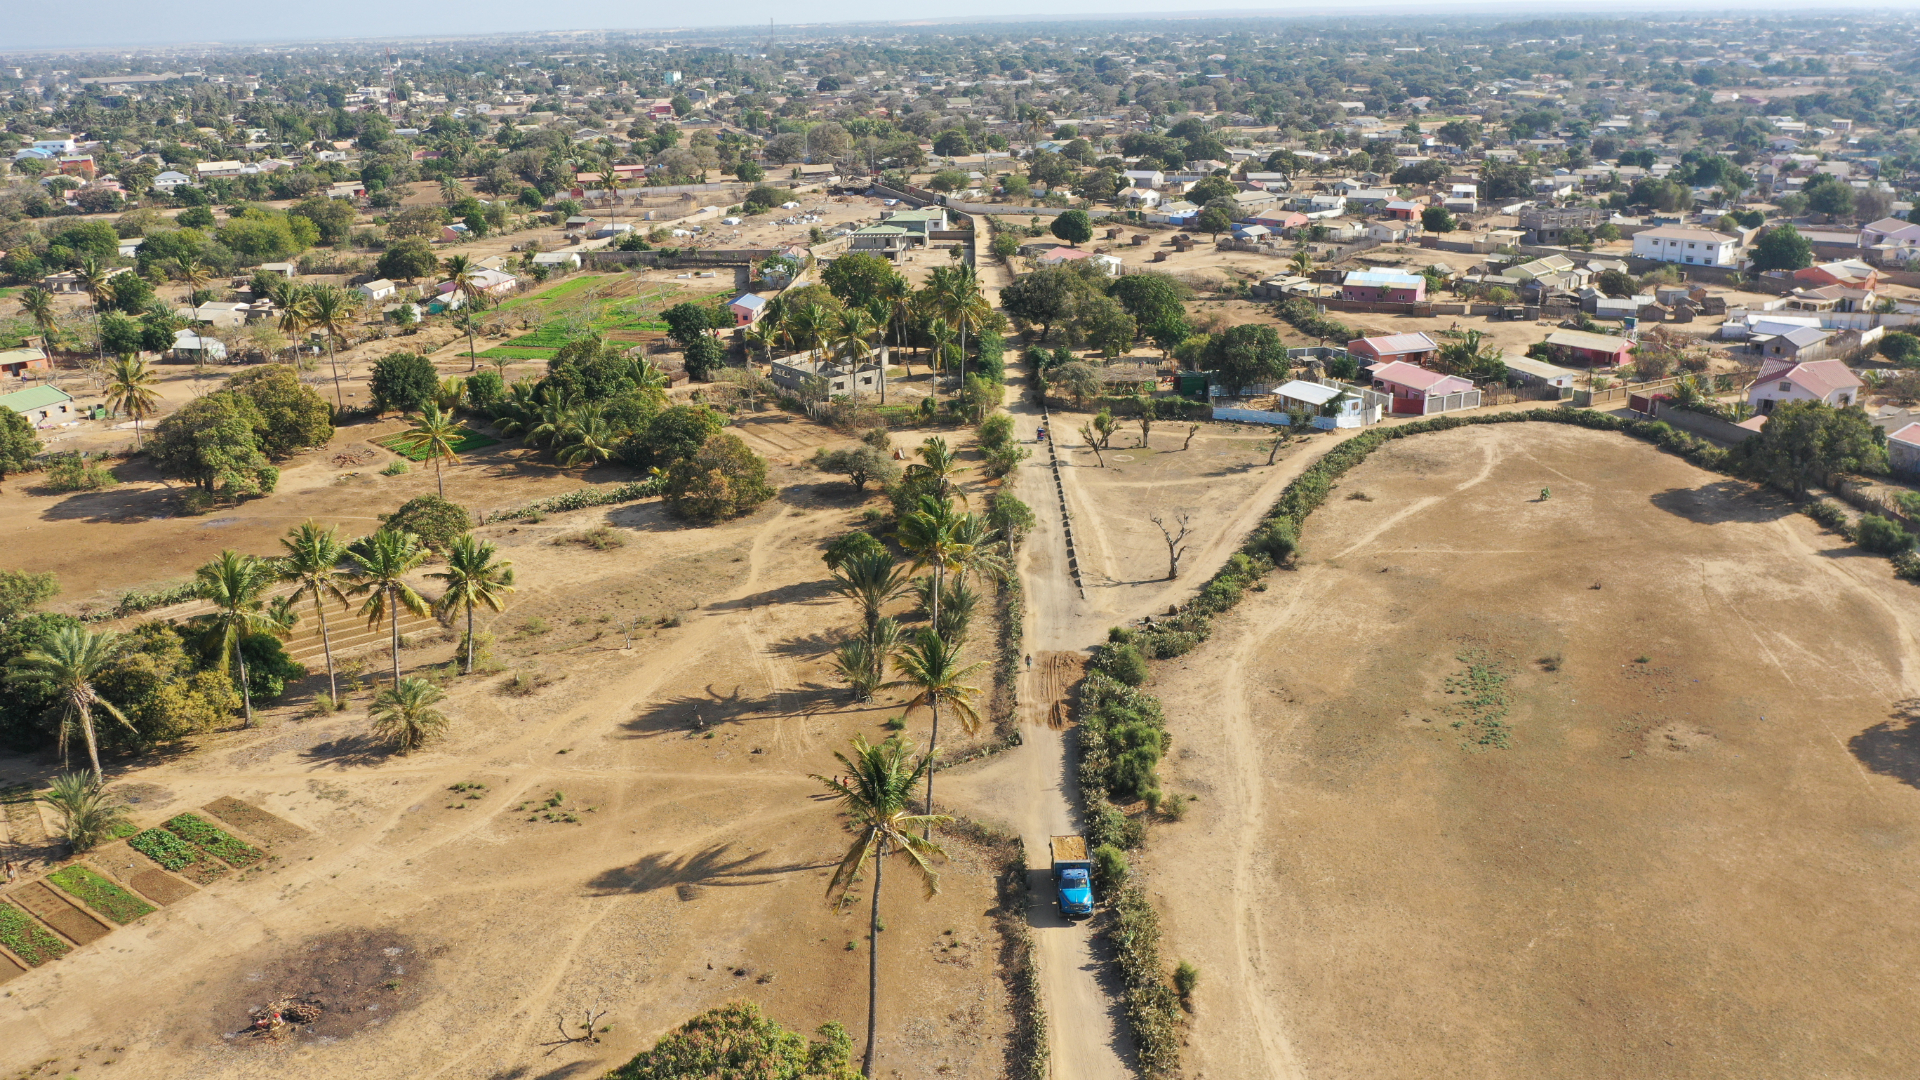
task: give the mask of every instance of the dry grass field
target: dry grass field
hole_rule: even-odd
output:
[[[1395,441],[1348,475],[1303,532],[1304,559],[1222,620],[1210,643],[1161,671],[1152,689],[1166,703],[1173,736],[1168,787],[1196,796],[1184,821],[1157,827],[1144,870],[1168,926],[1167,952],[1201,968],[1186,1071],[1197,1078],[1902,1077],[1920,1072],[1920,1024],[1909,1009],[1920,922],[1920,742],[1908,718],[1919,675],[1920,595],[1780,501],[1619,436],[1551,425],[1501,425]]]

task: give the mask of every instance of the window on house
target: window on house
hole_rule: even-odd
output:
[[[1779,384],[1779,390],[1782,392],[1789,392],[1791,389],[1792,383],[1784,381]]]

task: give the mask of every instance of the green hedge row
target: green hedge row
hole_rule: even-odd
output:
[[[663,489],[663,481],[657,477],[606,487],[587,487],[533,502],[521,507],[490,513],[481,524],[529,518],[538,515],[567,512],[596,506],[630,502],[660,494]]]

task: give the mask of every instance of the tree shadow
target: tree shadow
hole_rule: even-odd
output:
[[[378,764],[394,756],[391,745],[368,732],[340,737],[316,744],[300,752],[300,759],[314,766],[368,766]]]
[[[731,844],[718,844],[692,854],[678,857],[667,851],[646,856],[630,866],[607,869],[590,880],[587,885],[598,895],[646,893],[672,887],[678,890],[683,900],[696,899],[701,888],[756,885],[795,872],[825,868],[834,865],[830,862],[777,865],[756,865],[769,854],[764,851],[733,857]]]
[[[684,695],[654,704],[622,725],[636,738],[680,732],[690,737],[723,724],[739,724],[749,721],[808,716],[834,706],[846,690],[812,684],[796,689],[781,690],[755,697],[744,695],[739,686],[724,694],[709,683],[704,694]]]
[[[811,634],[786,640],[773,645],[770,651],[780,656],[794,658],[816,659],[829,655],[846,639],[846,635],[823,632]]]
[[[1909,698],[1895,702],[1889,719],[1868,727],[1848,741],[1848,747],[1863,766],[1874,773],[1894,777],[1909,786],[1920,787],[1920,698]]]
[[[486,1080],[567,1080],[587,1074],[599,1072],[605,1064],[591,1061],[577,1061],[534,1075],[531,1066],[521,1065],[508,1070],[492,1073]]]
[[[88,523],[140,523],[157,516],[172,516],[176,509],[173,490],[165,487],[139,487],[135,488],[75,493],[42,511],[41,518],[47,521],[82,521]],[[36,490],[35,494],[51,494],[43,490]]]
[[[709,611],[744,610],[757,607],[827,601],[837,599],[837,594],[832,593],[829,580],[824,578],[798,582],[710,605]]]
[[[1697,523],[1712,525],[1734,522],[1761,523],[1777,520],[1795,511],[1791,501],[1780,495],[1742,482],[1727,480],[1710,483],[1697,488],[1671,488],[1654,494],[1648,499],[1655,507]]]
[[[859,506],[872,498],[876,492],[871,488],[863,492],[857,492],[844,480],[793,484],[780,489],[776,497],[779,502],[801,509],[827,509]]]

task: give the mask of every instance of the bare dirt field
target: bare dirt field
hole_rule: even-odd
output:
[[[1920,595],[1780,501],[1618,436],[1553,425],[1513,425],[1426,435],[1391,444],[1348,475],[1303,532],[1303,562],[1223,619],[1210,643],[1160,672],[1151,688],[1166,703],[1173,740],[1167,786],[1196,796],[1183,822],[1157,825],[1143,869],[1169,931],[1165,949],[1201,969],[1186,1072],[1201,1077],[1897,1077],[1920,1071],[1920,1027],[1906,1007],[1919,950],[1919,751],[1911,719]]]
[[[865,910],[831,911],[822,894],[847,838],[809,773],[836,773],[833,757],[857,731],[877,741],[900,710],[900,690],[856,707],[829,668],[830,651],[857,613],[827,591],[819,544],[849,528],[868,502],[792,460],[838,436],[793,419],[763,421],[753,438],[792,448],[772,468],[782,496],[743,519],[712,528],[687,528],[648,501],[478,529],[516,564],[519,588],[505,614],[482,620],[493,639],[491,672],[449,683],[449,737],[410,757],[396,758],[369,738],[364,688],[342,714],[307,714],[314,677],[253,729],[203,736],[188,751],[108,770],[144,827],[195,807],[272,853],[258,868],[207,875],[198,891],[140,874],[159,873],[122,843],[100,853],[98,868],[168,906],[9,982],[0,996],[0,1075],[115,1060],[114,1074],[160,1077],[571,1077],[599,1075],[700,1010],[745,998],[803,1032],[834,1019],[864,1037]],[[880,1076],[992,1077],[1003,1074],[1011,1025],[998,924],[1012,846],[985,836],[948,838],[940,895],[929,902],[891,873],[884,896]],[[276,1043],[241,1035],[253,1010],[285,1000],[323,999],[335,1015]],[[421,673],[452,659],[451,636],[423,634],[402,654],[404,668]],[[135,561],[151,530],[201,526],[191,520],[131,525],[97,561]],[[289,518],[348,511],[327,481],[314,500],[290,484],[283,503]],[[559,1043],[559,1013],[573,1036],[587,1006],[607,1010],[600,1043]],[[628,541],[608,552],[556,541],[603,522]],[[0,784],[46,777],[51,760],[3,758]],[[501,479],[464,465],[447,494],[469,499]],[[958,755],[995,737],[991,726],[970,737],[948,725],[942,749]],[[975,620],[973,657],[992,660],[995,630],[986,612]],[[281,523],[261,523],[240,548],[264,554]],[[924,711],[905,730],[924,741]]]

